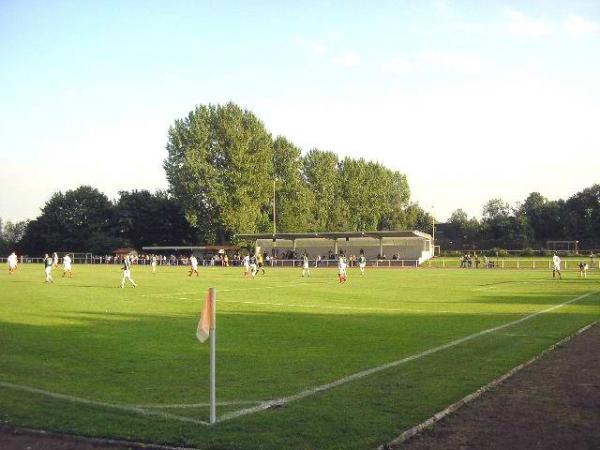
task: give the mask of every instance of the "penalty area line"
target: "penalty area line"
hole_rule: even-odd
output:
[[[313,387],[292,395],[269,401],[254,407],[242,409],[225,414],[216,420],[219,422],[223,422],[247,415],[257,413],[278,406],[302,399],[347,383],[367,377],[374,374],[424,357],[456,346],[483,336],[509,327],[526,321],[545,313],[555,310],[593,295],[600,293],[600,291],[593,291],[576,297],[561,303],[530,314],[516,320],[469,335],[399,360],[361,371],[328,383]]]
[[[105,408],[114,409],[130,412],[146,416],[156,416],[161,418],[202,425],[210,425],[207,422],[187,417],[156,411],[149,410],[134,406],[104,402],[53,392],[32,387],[5,382],[0,381],[0,387],[27,392],[70,402],[96,406]]]

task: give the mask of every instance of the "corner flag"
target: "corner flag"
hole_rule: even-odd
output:
[[[212,305],[211,296],[209,291],[206,296],[205,302],[202,310],[199,322],[197,328],[196,336],[199,342],[203,343],[209,338],[210,334],[210,329],[214,327],[212,323]]]
[[[209,389],[210,405],[210,423],[213,424],[216,422],[216,288],[209,288],[201,314],[196,333],[197,338],[202,344],[210,337],[210,385]]]

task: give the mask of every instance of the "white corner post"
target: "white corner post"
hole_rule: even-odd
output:
[[[209,294],[211,305],[211,323],[209,331],[210,343],[210,423],[213,424],[216,422],[216,288],[209,288]]]

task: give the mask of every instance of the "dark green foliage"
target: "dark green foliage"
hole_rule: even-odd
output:
[[[463,248],[483,248],[500,247],[513,249],[526,248],[545,248],[547,240],[578,240],[580,249],[596,249],[600,247],[600,185],[596,184],[577,193],[567,200],[548,200],[537,192],[530,193],[522,204],[512,207],[500,199],[493,199],[484,204],[482,220],[468,219],[466,213],[459,209],[453,213],[448,223],[441,225],[438,240],[444,247]]]
[[[12,222],[8,221],[4,224],[0,218],[0,254],[4,255],[15,250],[19,249],[19,245],[22,240],[28,225],[28,221]]]
[[[195,231],[188,223],[182,210],[177,201],[164,192],[153,194],[146,190],[121,191],[116,206],[116,215],[118,236],[129,243],[134,247],[139,249],[143,246],[156,245],[170,245],[193,244],[195,240]]]
[[[108,253],[121,243],[116,237],[114,231],[115,211],[113,205],[106,196],[91,186],[82,186],[64,193],[60,192],[54,194],[42,209],[42,214],[28,225],[23,241],[23,251],[32,254],[40,254],[53,251],[88,251],[96,253]]]

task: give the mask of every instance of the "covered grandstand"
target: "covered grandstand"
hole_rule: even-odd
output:
[[[411,231],[375,231],[353,232],[334,232],[239,234],[235,237],[254,243],[258,252],[273,256],[278,260],[292,260],[299,259],[306,253],[310,259],[319,259],[325,261],[335,260],[340,253],[349,257],[354,255],[358,256],[362,250],[368,260],[375,261],[377,265],[390,266],[394,265],[418,266],[433,256],[432,237],[428,234],[413,230]],[[389,261],[388,265],[382,262],[384,261]]]

